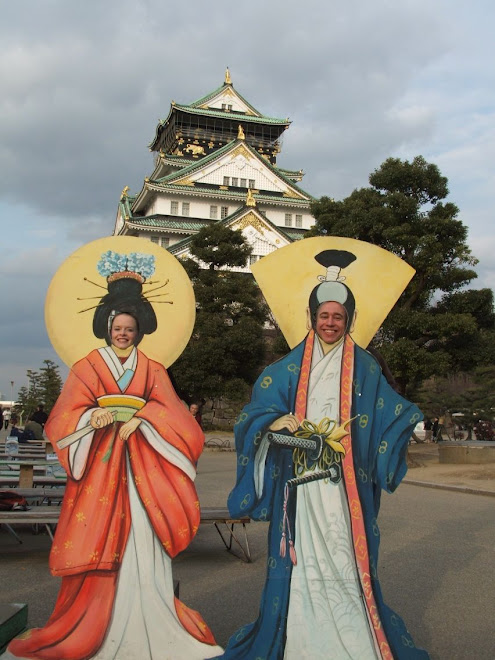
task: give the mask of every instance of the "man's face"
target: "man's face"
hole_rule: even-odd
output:
[[[199,409],[198,405],[194,404],[191,404],[190,409],[191,414],[195,415],[198,413]]]
[[[334,302],[325,302],[320,305],[317,311],[316,320],[316,333],[325,344],[334,344],[344,335],[346,327],[347,315],[345,308],[340,303]]]
[[[125,349],[134,344],[137,337],[137,325],[135,319],[131,316],[127,314],[118,314],[113,321],[111,331],[111,344],[120,349]]]

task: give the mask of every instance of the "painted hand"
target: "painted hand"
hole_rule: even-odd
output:
[[[90,418],[90,422],[91,426],[95,429],[100,429],[113,423],[114,421],[114,413],[108,410],[102,408],[93,411]]]
[[[136,417],[132,417],[129,421],[122,425],[120,430],[119,435],[122,441],[126,441],[133,432],[137,429],[140,424],[142,420]]]
[[[287,414],[277,419],[269,426],[269,430],[274,431],[278,431],[283,429],[287,429],[289,431],[293,434],[298,430],[299,426],[299,421],[293,414]]]

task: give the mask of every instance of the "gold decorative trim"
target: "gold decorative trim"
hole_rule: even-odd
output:
[[[240,155],[243,155],[247,160],[251,160],[252,156],[244,144],[239,144],[230,154],[232,158],[234,158]]]
[[[284,198],[285,197],[300,199],[304,199],[304,197],[291,189],[287,189],[283,194]]]
[[[175,183],[173,184],[177,185],[192,186],[192,188],[195,184],[192,180],[188,178],[186,178],[179,180],[171,183]]]
[[[257,230],[264,236],[268,228],[260,219],[257,215],[251,211],[237,221],[231,226],[237,229],[242,230],[250,226]]]
[[[183,150],[187,153],[191,153],[193,156],[202,155],[206,155],[205,152],[204,147],[193,144],[187,144],[186,148]]]
[[[227,66],[225,74],[225,78],[224,83],[227,84],[231,85],[232,83],[230,72],[228,67]]]

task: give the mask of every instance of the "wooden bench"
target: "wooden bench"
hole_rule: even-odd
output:
[[[246,525],[250,523],[250,518],[246,516],[238,518],[232,518],[226,508],[220,508],[202,507],[200,524],[214,524],[217,531],[226,549],[233,554],[232,547],[234,541],[241,553],[241,559],[247,562],[251,562],[251,557],[247,533]],[[27,511],[0,511],[0,525],[5,524],[20,543],[23,543],[10,525],[16,524],[41,524],[45,526],[53,541],[53,534],[50,525],[56,525],[60,514],[60,506],[42,505],[36,506]],[[52,492],[56,489],[15,489],[25,497],[48,499],[52,501],[56,499],[60,500],[62,495]],[[244,543],[239,538],[235,531],[235,525],[242,525],[244,536]],[[38,495],[38,491],[43,491],[43,495]]]
[[[35,506],[26,511],[20,510],[0,511],[0,524],[6,525],[10,533],[21,543],[23,542],[13,529],[11,525],[18,524],[44,525],[52,541],[53,541],[53,534],[50,525],[57,525],[60,513],[60,507],[56,506],[44,506]]]
[[[12,535],[21,543],[23,542],[11,526],[13,524],[29,524],[36,525],[41,524],[45,526],[52,540],[53,536],[50,525],[57,525],[60,512],[60,505],[64,495],[65,488],[14,488],[15,492],[28,500],[28,503],[34,504],[33,508],[27,511],[22,510],[10,511],[0,511],[0,524],[4,524]]]
[[[52,486],[60,486],[64,487],[67,481],[66,477],[42,476],[33,475],[33,487],[39,486],[43,487]],[[16,490],[19,485],[19,472],[13,472],[11,476],[0,476],[0,488],[15,488]]]
[[[213,523],[226,549],[233,554],[232,549],[232,543],[235,542],[242,554],[241,559],[247,562],[251,562],[251,557],[247,533],[246,524],[250,524],[250,519],[247,515],[239,518],[233,518],[230,514],[227,508],[223,508],[201,507],[201,523],[209,524]],[[242,525],[244,536],[244,546],[235,533],[235,525]]]

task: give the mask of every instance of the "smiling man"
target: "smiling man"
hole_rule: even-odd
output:
[[[238,458],[237,482],[228,500],[231,515],[249,515],[256,520],[270,520],[267,575],[258,619],[237,632],[230,640],[224,657],[237,659],[346,658],[358,660],[394,658],[422,660],[429,654],[416,648],[402,620],[384,604],[377,575],[379,534],[377,522],[381,488],[392,493],[406,473],[405,455],[412,428],[422,416],[416,407],[398,395],[388,384],[373,356],[355,344],[350,335],[356,318],[355,299],[341,272],[357,259],[353,253],[342,250],[325,250],[314,257],[326,271],[310,294],[308,312],[308,336],[286,356],[264,370],[254,387],[251,402],[243,409],[235,429]]]

